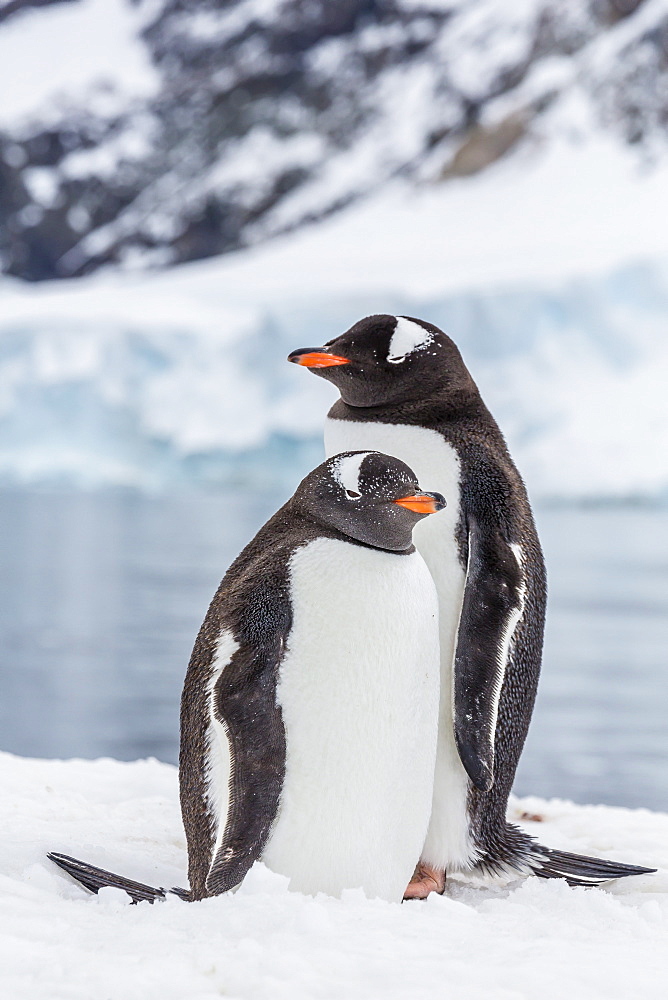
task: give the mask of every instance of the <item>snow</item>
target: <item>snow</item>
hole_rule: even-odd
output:
[[[224,158],[211,169],[202,181],[202,188],[209,190],[223,189],[227,184],[244,182],[263,192],[269,193],[277,175],[289,167],[308,167],[315,163],[322,153],[323,140],[317,133],[303,132],[279,140],[272,131],[265,126],[255,126],[243,138],[231,144]]]
[[[189,905],[174,897],[162,903],[130,906],[124,893],[107,889],[95,898],[63,876],[43,855],[56,849],[153,884],[184,885],[186,854],[178,809],[176,769],[153,760],[132,762],[31,760],[0,754],[0,778],[6,810],[0,838],[0,963],[3,994],[15,1000],[88,1000],[94,995],[115,1000],[211,1000],[222,995],[244,1000],[307,998],[409,1000],[420,997],[462,997],[480,1000],[627,1000],[632,995],[654,1000],[664,997],[668,962],[668,872],[609,883],[605,889],[569,889],[565,883],[531,879],[505,887],[449,880],[444,897],[433,896],[425,903],[392,904],[366,899],[359,890],[348,891],[341,900],[320,895],[314,898],[287,892],[285,879],[256,864],[237,893]],[[668,815],[531,798],[511,801],[511,818],[540,815],[542,822],[522,820],[528,830],[550,846],[613,857],[621,861],[668,866]]]
[[[485,2],[470,3],[459,12],[451,32],[445,37],[449,76],[457,89],[471,99],[479,99],[491,92],[495,80],[517,65],[529,60],[534,22],[545,12],[541,10],[542,5],[534,0],[515,0],[511,6],[501,0],[485,0]]]
[[[250,24],[257,25],[276,17],[277,5],[276,0],[244,0],[229,10],[205,9],[190,13],[182,18],[182,29],[192,40],[209,41],[216,41],[242,31]]]
[[[585,64],[590,63],[591,67],[605,73],[612,62],[622,56],[622,50],[656,28],[657,22],[661,24],[667,12],[665,0],[648,0],[640,4],[632,17],[622,18],[608,31],[603,33],[590,44],[586,52]]]
[[[197,8],[127,0],[80,0],[21,12],[4,20],[0,34],[0,82],[7,97],[0,118],[18,142],[4,153],[13,164],[23,155],[20,139],[57,121],[76,145],[67,158],[29,186],[41,208],[59,184],[62,197],[79,199],[80,185],[67,185],[67,179],[119,178],[132,197],[107,199],[97,216],[74,218],[83,239],[60,260],[61,273],[82,273],[107,250],[119,261],[150,266],[188,253],[189,239],[176,240],[213,201],[226,218],[225,233],[249,246],[290,230],[277,247],[287,249],[275,279],[311,248],[322,263],[306,265],[307,275],[318,273],[328,287],[362,284],[375,287],[399,271],[404,291],[513,279],[522,260],[528,275],[550,277],[592,266],[605,267],[665,247],[665,139],[660,110],[661,72],[658,44],[642,42],[661,27],[666,0],[649,0],[614,24],[585,0],[515,0],[405,0],[403,15],[361,19],[350,33],[344,29],[306,45],[295,93],[277,92],[271,116],[210,143],[181,135],[177,94],[188,91],[185,66],[205,65],[222,44],[228,55],[203,83],[202,98],[214,108],[237,83],[241,104],[259,65],[271,76],[281,66],[281,38],[292,31],[294,10],[273,0],[255,0]],[[490,126],[483,158],[515,141],[521,152],[479,176],[439,185],[437,179],[468,159],[470,170]],[[291,230],[374,191],[368,205],[355,207],[313,232],[295,238]],[[379,235],[396,225],[415,264],[407,275],[406,255]],[[663,164],[642,178],[643,161],[652,154]],[[41,216],[34,205],[18,223],[34,226]],[[162,6],[147,44],[141,33]],[[277,258],[271,250],[266,257],[247,255],[248,265]],[[353,241],[343,261],[336,241]],[[643,139],[631,147],[626,143],[643,125]],[[471,103],[481,112],[478,124],[471,125]],[[164,46],[182,55],[162,61]],[[583,119],[590,142],[581,141]],[[229,111],[232,133],[238,113]],[[230,202],[245,211],[229,214]]]
[[[90,106],[91,92],[95,90],[99,99],[112,99],[112,93],[116,92],[118,100],[152,95],[158,88],[158,78],[138,32],[146,16],[144,9],[125,0],[79,0],[75,3],[66,3],[26,11],[9,19],[0,32],[0,93],[12,96],[0,104],[0,123],[4,126],[56,110],[60,103],[69,101],[79,106]]]
[[[149,153],[155,130],[155,121],[149,113],[134,116],[107,141],[88,149],[80,149],[67,155],[59,165],[59,174],[71,180],[89,177],[101,179],[112,177],[118,169],[120,161],[138,161]]]
[[[413,296],[435,295],[448,290],[542,281],[553,281],[607,270],[632,261],[668,255],[668,161],[643,170],[634,158],[612,140],[600,135],[581,145],[564,139],[545,155],[529,148],[477,176],[421,186],[417,191],[399,182],[360,205],[355,205],[323,222],[242,253],[230,255],[217,265],[220,279],[230,290],[253,289],[258,296],[310,289],[337,294],[397,288]]]
[[[238,481],[253,467],[262,477],[295,483],[319,457],[323,416],[336,395],[330,386],[284,363],[290,349],[320,345],[371,312],[415,316],[434,322],[453,336],[507,438],[534,498],[668,497],[668,345],[664,334],[668,297],[668,163],[641,171],[627,152],[600,136],[580,145],[565,136],[544,155],[526,150],[473,178],[413,189],[399,182],[374,199],[257,248],[157,273],[107,272],[79,280],[27,286],[8,279],[0,280],[0,479],[6,483],[64,481],[87,487],[122,483],[152,489],[182,483]],[[32,181],[48,201],[49,187],[36,172]]]

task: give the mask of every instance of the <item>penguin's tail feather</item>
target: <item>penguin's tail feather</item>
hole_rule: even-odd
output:
[[[545,847],[520,828],[507,822],[481,853],[477,866],[482,871],[494,876],[524,877],[532,875],[547,879],[563,879],[571,886],[593,887],[614,879],[654,873],[657,869],[621,863],[567,852]]]
[[[59,853],[51,852],[46,856],[71,877],[91,892],[97,894],[101,888],[110,887],[124,890],[132,899],[133,904],[144,900],[152,903],[159,899],[164,899],[168,893],[173,894],[186,901],[190,900],[190,894],[188,890],[174,888],[167,890],[146,885]]]
[[[641,866],[631,865],[541,847],[540,856],[534,854],[529,863],[534,874],[539,877],[549,879],[559,878],[565,879],[570,886],[595,886],[610,880],[637,875],[654,873],[656,869]]]

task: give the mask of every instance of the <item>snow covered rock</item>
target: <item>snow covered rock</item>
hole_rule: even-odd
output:
[[[0,87],[4,96],[0,118],[0,269],[32,279],[78,275],[108,262],[153,266],[200,258],[250,245],[329,214],[400,175],[414,182],[433,183],[482,171],[515,148],[547,148],[560,133],[576,139],[600,127],[643,152],[643,159],[665,156],[668,11],[663,0],[422,0],[222,0],[108,0],[41,4],[12,1],[0,5]]]
[[[529,799],[513,800],[511,817],[555,847],[663,866],[659,873],[608,884],[605,889],[569,889],[565,883],[533,879],[509,886],[474,886],[451,879],[443,897],[432,896],[426,903],[386,904],[350,890],[341,900],[288,893],[285,881],[258,864],[237,893],[189,905],[172,896],[162,903],[131,906],[121,893],[107,891],[93,897],[61,875],[44,857],[46,850],[59,849],[141,879],[168,886],[185,882],[186,856],[177,803],[176,769],[153,760],[135,762],[31,760],[0,754],[0,785],[5,806],[0,842],[0,989],[13,1000],[89,1000],[93,995],[118,1000],[211,1000],[222,995],[245,1000],[316,998],[320,1000],[415,1000],[420,997],[465,997],[477,1000],[627,1000],[631,996],[663,1000],[668,963],[665,941],[668,924],[668,815]]]

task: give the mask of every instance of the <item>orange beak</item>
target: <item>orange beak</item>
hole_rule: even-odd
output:
[[[311,368],[324,368],[332,366],[344,365],[350,363],[349,359],[338,356],[322,351],[315,351],[308,349],[301,349],[292,352],[288,357],[288,361],[303,366]]]
[[[446,505],[445,499],[439,493],[420,493],[397,499],[393,502],[407,509],[420,514],[430,514],[442,510]]]

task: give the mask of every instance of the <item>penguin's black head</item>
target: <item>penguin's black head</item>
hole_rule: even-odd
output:
[[[334,384],[338,388],[345,403],[356,408],[402,403],[431,397],[452,391],[476,388],[454,342],[438,328],[424,321],[404,316],[374,315],[362,319],[345,333],[319,348],[305,348],[292,351],[287,360],[308,368]]]
[[[291,502],[296,511],[320,524],[335,528],[351,538],[377,548],[395,551],[403,551],[412,549],[412,531],[418,520],[447,506],[445,500],[439,493],[426,493],[420,489],[414,472],[399,459],[371,451],[355,451],[336,455],[319,466],[302,481]]]

